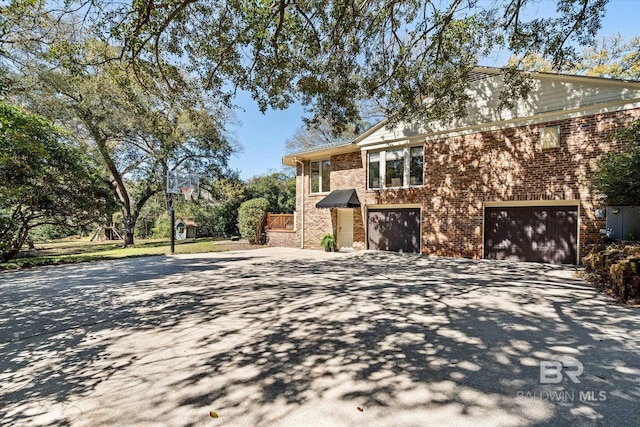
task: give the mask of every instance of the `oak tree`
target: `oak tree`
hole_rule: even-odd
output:
[[[84,154],[81,147],[73,144],[63,133],[43,117],[27,113],[0,100],[0,261],[5,262],[17,255],[33,228],[46,224],[56,225],[61,227],[86,225],[95,221],[101,221],[115,209],[115,203],[106,182],[96,175],[92,167],[93,160]]]
[[[33,111],[43,115],[68,130],[71,135],[85,143],[110,181],[113,193],[120,204],[125,227],[125,245],[133,244],[136,222],[144,206],[153,195],[166,192],[166,178],[168,170],[180,169],[213,177],[223,174],[226,169],[227,161],[234,148],[224,129],[230,114],[228,110],[212,103],[197,84],[178,68],[166,66],[165,73],[171,68],[171,79],[175,87],[182,88],[179,92],[166,91],[163,82],[168,76],[160,77],[149,64],[143,82],[134,76],[134,70],[118,61],[104,61],[98,64],[89,64],[92,60],[101,56],[107,58],[114,49],[100,41],[90,37],[77,36],[52,41],[44,51],[24,49],[23,54],[30,61],[14,61],[14,82],[10,94]],[[70,34],[74,34],[75,23],[69,23]]]
[[[249,91],[263,112],[268,108],[283,109],[295,101],[308,106],[309,114],[325,117],[337,128],[357,119],[362,100],[380,101],[390,122],[402,120],[447,120],[466,113],[468,76],[480,59],[496,48],[503,48],[519,56],[535,51],[550,61],[556,70],[578,60],[576,46],[585,46],[592,42],[606,11],[607,0],[555,0],[556,11],[545,16],[533,13],[538,0],[510,0],[502,2],[480,2],[476,0],[280,0],[258,1],[236,0],[171,0],[160,2],[150,0],[116,3],[104,0],[53,2],[14,0],[1,14],[24,13],[20,6],[36,21],[46,15],[47,31],[27,29],[0,31],[1,50],[8,52],[8,44],[20,38],[47,39],[55,32],[55,24],[71,14],[82,26],[82,32],[98,36],[117,49],[108,56],[114,60],[123,60],[139,71],[145,71],[149,62],[154,62],[159,72],[171,87],[171,64],[184,64],[189,72],[200,76],[203,86],[220,102],[230,105],[237,89]],[[502,98],[506,107],[527,87],[526,81],[514,77],[516,67],[505,69],[506,87]]]

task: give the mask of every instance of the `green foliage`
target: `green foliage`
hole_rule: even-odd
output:
[[[164,214],[157,218],[153,227],[151,231],[150,237],[155,238],[169,238],[171,232],[170,219],[167,214]]]
[[[78,230],[64,225],[57,225],[46,224],[33,228],[29,233],[29,239],[33,241],[38,242],[50,241],[67,237],[78,234]]]
[[[46,224],[58,225],[63,227],[101,221],[114,210],[115,204],[109,188],[94,172],[91,161],[80,149],[61,139],[63,135],[44,118],[29,114],[0,100],[0,259],[6,261],[16,255],[27,239],[31,229]]]
[[[242,237],[247,240],[252,244],[262,244],[262,227],[267,213],[269,209],[269,203],[267,199],[263,198],[255,198],[247,201],[241,204],[238,213],[238,227]]]
[[[247,199],[260,198],[265,198],[269,203],[269,211],[275,213],[292,213],[295,209],[296,181],[295,177],[283,172],[271,172],[273,173],[254,177],[247,181],[245,185],[245,192]]]
[[[553,63],[547,58],[536,52],[532,52],[521,58],[513,57],[509,58],[509,64],[523,70],[531,71],[548,72],[558,71],[573,74],[601,77],[636,80],[640,79],[640,37],[633,37],[626,43],[620,35],[604,38],[584,48],[580,55],[580,59],[575,62],[567,63],[560,69],[554,69]]]
[[[333,234],[331,233],[326,233],[321,240],[320,245],[326,250],[331,250],[335,249],[336,245],[336,242]]]
[[[127,236],[127,242],[132,243],[136,223],[146,204],[154,195],[165,193],[166,173],[170,167],[201,174],[205,179],[225,174],[228,159],[234,148],[225,131],[226,122],[230,117],[230,111],[205,96],[203,89],[180,68],[164,63],[162,75],[149,63],[137,74],[123,62],[107,59],[118,50],[104,42],[77,31],[76,23],[64,19],[57,25],[66,31],[47,45],[47,49],[32,51],[26,48],[21,53],[29,56],[31,61],[21,61],[15,66],[25,78],[16,78],[9,94],[31,109],[68,130],[69,134],[87,143],[87,150],[111,182],[113,194],[117,197],[124,217],[131,220],[132,224]]]
[[[213,199],[212,205],[207,207],[205,212],[201,215],[196,215],[196,222],[204,228],[204,235],[208,235],[218,237],[227,237],[239,234],[238,225],[238,211],[241,204],[245,199],[245,190],[244,186],[237,176],[228,176],[230,177],[217,179],[212,183],[211,190],[211,195]]]
[[[188,63],[188,71],[199,75],[204,86],[219,102],[230,105],[238,88],[249,92],[263,112],[266,108],[283,109],[298,100],[308,106],[311,113],[328,119],[340,133],[340,127],[358,120],[361,101],[369,99],[379,100],[391,122],[405,120],[451,119],[464,112],[468,74],[479,61],[493,50],[506,49],[520,56],[538,51],[557,68],[576,60],[575,47],[591,44],[606,11],[607,0],[555,0],[556,9],[547,15],[531,12],[539,0],[492,2],[399,0],[394,2],[313,0],[303,2],[275,1],[215,0],[157,2],[145,0],[115,4],[107,0],[54,2],[17,1],[10,3],[12,10],[2,10],[7,14],[18,15],[17,5],[23,4],[37,19],[12,19],[0,33],[13,35],[7,40],[0,39],[0,46],[9,55],[20,43],[41,42],[46,46],[66,34],[101,34],[112,47],[109,57],[126,59],[140,75],[156,73],[160,80],[172,81],[176,73],[171,63]],[[75,57],[84,50],[72,41],[45,49],[64,60],[67,68],[81,75],[71,64],[83,63]],[[73,19],[81,27],[65,32],[57,28]],[[36,22],[35,28],[24,26],[24,22]],[[149,65],[148,58],[154,58],[156,66]],[[508,94],[521,92],[510,88]]]
[[[599,171],[593,176],[593,185],[596,190],[605,195],[607,204],[614,205],[621,205],[640,206],[640,119],[634,122],[631,126],[617,133],[616,137],[621,140],[629,142],[628,148],[622,152],[613,152],[608,154],[604,159],[599,162]]]

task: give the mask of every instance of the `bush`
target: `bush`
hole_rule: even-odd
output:
[[[269,209],[269,201],[263,198],[255,198],[242,203],[238,211],[238,227],[241,235],[244,239],[248,240],[250,244],[261,244],[263,239],[262,236],[262,231],[264,220]]]
[[[150,233],[151,237],[156,238],[169,238],[171,230],[170,219],[167,214],[163,214],[156,220],[155,224]]]
[[[238,233],[238,210],[240,203],[235,201],[222,203],[211,207],[204,207],[195,211],[195,220],[198,225],[198,235],[206,237],[218,237],[234,235]]]
[[[593,187],[599,192],[606,196],[606,203],[610,205],[621,205],[636,206],[640,204],[640,193],[637,189],[640,184],[640,118],[629,127],[615,133],[616,139],[630,142],[623,152],[612,152],[599,162],[599,169],[593,177]]]
[[[46,224],[34,228],[29,232],[29,236],[31,240],[38,242],[50,241],[68,237],[77,234],[78,230],[70,227],[66,227],[59,225],[54,225]]]
[[[583,258],[583,262],[587,270],[595,273],[601,279],[597,281],[602,284],[607,291],[617,298],[623,301],[630,299],[636,299],[640,298],[640,271],[639,267],[640,259],[640,246],[636,245],[629,245],[622,242],[614,245],[596,247],[593,251]]]

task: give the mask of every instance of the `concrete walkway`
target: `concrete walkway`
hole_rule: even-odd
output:
[[[377,252],[347,254],[270,248],[211,254],[143,258],[0,273],[0,425],[136,425],[413,426],[640,425],[640,318],[638,308],[621,307],[574,276],[574,268],[534,264],[463,260]],[[540,362],[551,362],[544,384],[540,384]],[[564,371],[551,369],[563,361]]]

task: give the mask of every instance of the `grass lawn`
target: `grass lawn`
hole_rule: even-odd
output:
[[[122,241],[91,242],[86,239],[64,239],[51,242],[35,243],[35,249],[21,251],[20,255],[6,263],[0,263],[0,270],[15,269],[44,265],[63,264],[146,256],[170,255],[170,239],[151,239],[147,240],[137,239],[134,246],[126,248],[122,248]],[[176,241],[175,248],[175,254],[186,254],[248,249],[255,247],[243,242],[231,242],[227,240],[222,241],[217,239],[203,238],[204,239]]]

